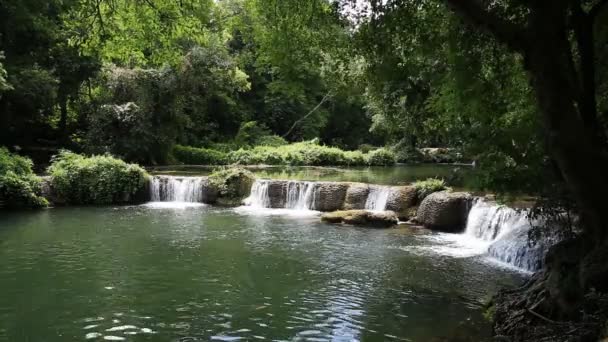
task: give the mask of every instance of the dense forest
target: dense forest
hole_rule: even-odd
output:
[[[482,186],[500,186],[517,182],[517,188],[535,187],[545,161],[535,104],[520,57],[481,32],[471,29],[446,7],[433,1],[410,2],[393,1],[384,5],[316,0],[303,3],[288,1],[58,1],[3,1],[2,6],[2,82],[0,143],[44,160],[61,148],[97,154],[106,152],[143,164],[195,163],[200,164],[244,163],[339,164],[350,165],[418,161],[420,147],[450,147],[488,167]],[[370,162],[358,154],[338,155],[327,150],[328,158],[271,160],[277,149],[260,148],[250,151],[257,146],[280,146],[292,142],[309,142],[295,151],[324,145],[364,153],[386,145],[387,151]]]
[[[532,306],[555,320],[580,318],[591,292],[608,290],[608,268],[605,263],[608,240],[608,205],[604,199],[608,186],[608,0],[471,1],[439,0],[334,1],[326,0],[3,0],[0,5],[0,145],[45,165],[62,149],[90,155],[108,154],[144,165],[191,164],[383,165],[424,160],[426,148],[442,148],[448,161],[475,161],[477,188],[503,195],[527,195],[538,201],[535,214],[561,220],[567,216],[569,234],[574,221],[581,233],[549,254],[546,272],[538,275],[516,303],[504,304],[503,321],[508,320],[508,313]],[[19,159],[12,167],[32,176],[26,161]],[[36,197],[26,200],[42,205]]]

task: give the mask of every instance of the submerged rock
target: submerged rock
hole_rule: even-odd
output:
[[[409,220],[412,216],[412,212],[411,208],[415,206],[416,200],[416,188],[412,186],[396,186],[392,187],[387,201],[386,210],[393,211],[397,214],[399,219],[403,221]]]
[[[368,184],[360,183],[351,183],[346,191],[346,195],[343,208],[344,210],[365,209],[366,201],[370,191],[370,187]]]
[[[393,212],[389,211],[381,212],[374,212],[363,210],[347,210],[345,211],[339,211],[323,214],[321,218],[323,222],[334,223],[341,223],[362,226],[367,226],[375,228],[388,228],[397,225],[398,221],[397,215]]]
[[[417,210],[416,220],[428,228],[435,230],[450,232],[462,232],[466,225],[468,213],[473,199],[471,194],[463,192],[453,192],[444,191],[431,194],[424,199]]]
[[[348,183],[328,182],[320,182],[315,184],[314,193],[314,202],[313,210],[324,211],[326,212],[339,210],[343,207],[349,185]]]

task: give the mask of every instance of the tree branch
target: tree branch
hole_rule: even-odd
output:
[[[497,40],[507,45],[512,49],[521,53],[525,48],[526,42],[526,38],[524,34],[525,28],[514,24],[490,10],[486,8],[476,0],[444,0],[449,7],[466,19],[469,23],[490,33],[495,36]]]
[[[312,110],[302,117],[296,121],[294,123],[291,127],[282,137],[285,138],[292,132],[299,123],[303,121],[316,111],[319,108],[323,105],[323,103],[327,101],[331,96],[331,92],[328,92],[323,98]]]
[[[599,14],[603,8],[607,5],[608,5],[608,0],[601,0],[596,4],[589,10],[588,14],[591,20],[594,20]]]

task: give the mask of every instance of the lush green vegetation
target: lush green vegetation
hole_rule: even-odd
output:
[[[40,196],[41,179],[34,174],[32,170],[32,162],[30,159],[9,153],[7,149],[0,147],[0,207],[13,208],[32,208],[43,207],[48,204],[46,200]]]
[[[417,181],[413,183],[414,188],[416,189],[416,193],[418,201],[422,201],[426,197],[431,194],[438,191],[451,190],[447,185],[443,179],[431,178],[421,181]]]
[[[134,164],[128,164],[120,160],[107,155],[88,157],[63,150],[58,156],[54,157],[53,162],[48,171],[52,178],[52,184],[57,197],[69,204],[107,204],[136,202],[138,193],[145,190],[145,186],[148,176],[142,168]]]
[[[196,148],[177,145],[173,148],[172,155],[174,159],[184,164],[197,165],[225,165],[229,164],[248,165],[284,165],[303,166],[307,165],[314,166],[362,166],[367,165],[380,166],[395,165],[395,154],[387,149],[377,149],[365,154],[359,151],[344,151],[338,148],[320,145],[315,140],[285,145],[275,146],[263,145],[248,149],[241,148],[228,152],[205,148]]]
[[[554,209],[547,212],[579,217],[584,233],[578,242],[586,252],[552,268],[576,275],[586,270],[584,261],[608,246],[608,203],[603,199],[608,191],[608,63],[608,2],[601,0],[482,1],[478,0],[365,1],[295,0],[145,0],[4,0],[0,6],[0,145],[40,158],[36,152],[64,148],[89,154],[109,153],[133,163],[164,164],[177,161],[201,164],[383,165],[429,157],[451,160],[469,156],[476,160],[479,188],[504,193],[533,195]],[[35,202],[36,180],[16,180],[24,176],[10,170],[10,189],[25,189],[23,202]],[[547,306],[569,318],[581,311],[564,298],[548,297]],[[575,289],[554,289],[545,293],[576,293],[579,299],[594,286],[580,278]],[[98,202],[84,192],[75,196],[76,201]],[[98,201],[107,202],[118,200],[105,192]],[[448,147],[448,150],[421,150],[420,147]]]
[[[225,205],[240,205],[242,200],[249,195],[252,186],[255,180],[255,177],[252,172],[240,167],[230,167],[217,169],[211,174],[209,178],[211,185],[215,187],[218,191],[218,203]]]

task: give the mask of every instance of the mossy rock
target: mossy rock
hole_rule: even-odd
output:
[[[210,185],[216,188],[218,194],[217,203],[221,205],[232,206],[240,205],[244,199],[250,195],[252,185],[255,181],[255,177],[253,173],[243,168],[237,167],[227,168],[214,171],[209,177]]]
[[[381,212],[374,212],[363,210],[347,210],[345,211],[339,211],[323,214],[321,218],[322,221],[336,224],[341,223],[359,226],[363,226],[375,228],[388,228],[397,225],[398,221],[397,215],[393,212],[389,211]]]

